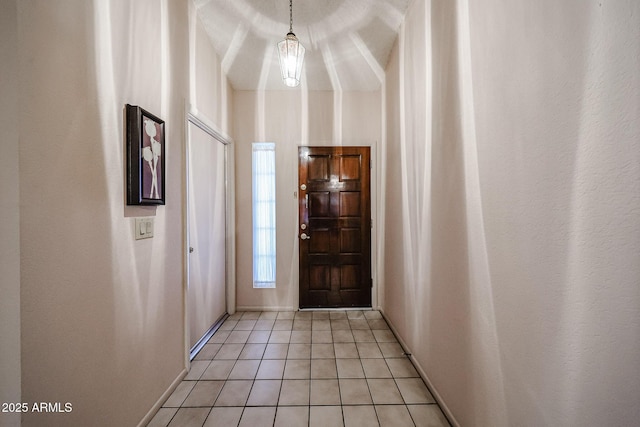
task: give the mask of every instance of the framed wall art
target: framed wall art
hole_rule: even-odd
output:
[[[126,104],[127,185],[127,205],[165,205],[165,128],[164,121],[140,107]]]

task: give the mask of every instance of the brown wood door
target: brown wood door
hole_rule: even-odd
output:
[[[371,219],[370,196],[370,147],[299,147],[299,220],[300,308],[323,307],[371,307]]]

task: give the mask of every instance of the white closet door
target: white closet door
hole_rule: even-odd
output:
[[[189,226],[188,227],[190,252],[189,257],[189,284],[187,300],[188,319],[190,336],[190,348],[194,346],[219,318],[226,314],[226,267],[225,234],[226,230],[225,146],[210,135],[189,122],[189,150],[188,201]]]

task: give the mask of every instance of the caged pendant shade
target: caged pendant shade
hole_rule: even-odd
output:
[[[285,84],[290,87],[295,87],[299,85],[300,81],[302,66],[304,58],[305,49],[292,31],[292,0],[290,0],[290,29],[284,40],[281,41],[277,44],[282,77]]]

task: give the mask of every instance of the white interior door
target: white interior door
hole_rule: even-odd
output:
[[[226,312],[226,216],[225,155],[225,145],[189,121],[188,172],[188,234],[189,254],[187,302],[189,337],[190,348],[194,347],[209,330]]]

